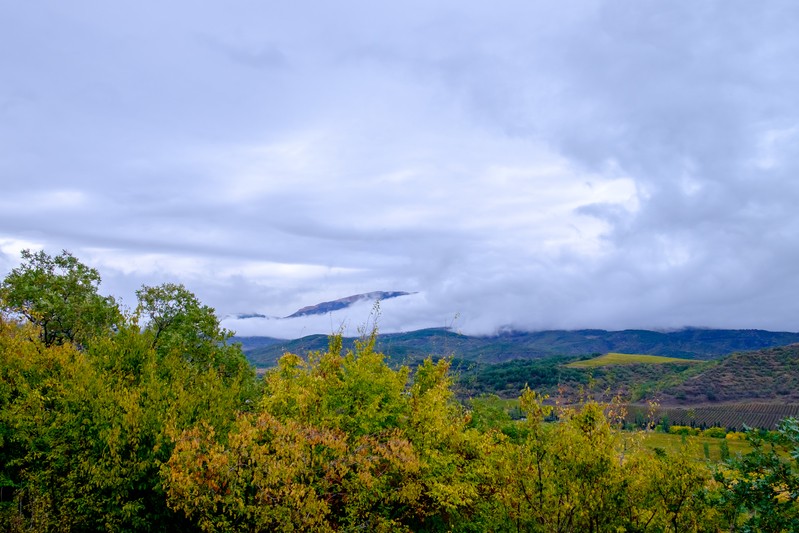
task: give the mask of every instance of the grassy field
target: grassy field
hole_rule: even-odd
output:
[[[644,433],[643,440],[643,445],[650,449],[661,448],[670,454],[686,453],[698,460],[706,459],[703,445],[707,443],[711,461],[719,461],[721,457],[721,443],[726,441],[730,455],[743,454],[751,451],[751,447],[747,441],[696,436],[685,436],[655,432]]]
[[[565,366],[572,368],[591,368],[603,366],[638,364],[653,364],[676,363],[698,363],[701,361],[687,359],[649,355],[637,354],[608,353],[595,358],[581,361],[575,361]]]
[[[700,436],[685,436],[655,431],[632,430],[622,432],[625,438],[652,451],[658,448],[665,450],[669,455],[682,454],[687,454],[692,458],[699,461],[709,460],[715,462],[721,461],[722,442],[726,442],[730,456],[748,453],[753,449],[746,439],[731,439]],[[507,399],[493,398],[491,401],[494,406],[503,409],[507,412],[515,410],[519,412],[519,399]],[[789,458],[787,452],[780,449],[779,453],[787,459]],[[708,457],[705,454],[705,444],[707,444]]]

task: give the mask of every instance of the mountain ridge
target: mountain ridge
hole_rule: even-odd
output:
[[[326,314],[331,312],[349,307],[354,304],[361,301],[374,301],[390,299],[411,294],[403,291],[373,291],[371,292],[358,294],[330,301],[323,302],[313,305],[304,307],[285,317],[286,318],[295,318],[303,316]]]
[[[550,330],[534,332],[506,332],[491,336],[467,336],[445,328],[430,328],[410,332],[378,334],[376,348],[385,354],[389,360],[400,363],[416,361],[429,355],[436,357],[453,357],[473,362],[494,363],[519,359],[537,359],[559,355],[577,356],[612,352],[645,354],[706,360],[717,359],[735,352],[754,350],[799,343],[799,333],[766,331],[753,329],[733,330],[687,328],[683,330],[664,332],[645,330],[630,330],[612,331],[592,329],[578,330]],[[328,335],[311,335],[296,339],[287,339],[273,342],[266,346],[255,347],[252,342],[259,337],[249,337],[250,341],[242,342],[242,347],[249,360],[257,366],[272,366],[284,352],[300,353],[327,348]],[[355,337],[344,338],[344,347],[352,347]]]
[[[314,315],[322,315],[339,310],[347,308],[359,302],[366,301],[377,301],[415,294],[410,292],[400,291],[372,291],[370,292],[357,294],[334,300],[322,302],[317,304],[303,307],[291,314],[284,317],[278,316],[272,316],[256,312],[252,312],[236,313],[227,315],[223,318],[243,320],[257,318],[273,320],[282,320]]]

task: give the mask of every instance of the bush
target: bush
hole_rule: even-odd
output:
[[[675,434],[687,436],[694,436],[699,434],[699,430],[695,428],[688,426],[684,426],[674,425],[669,428],[668,432],[671,434]]]
[[[726,429],[719,427],[711,427],[701,432],[701,435],[705,437],[720,438],[725,438],[727,434]]]

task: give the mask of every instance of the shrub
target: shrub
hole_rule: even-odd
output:
[[[671,434],[675,434],[687,436],[693,436],[699,434],[699,430],[695,428],[688,426],[684,426],[674,425],[669,428],[668,432]]]
[[[701,435],[705,437],[720,438],[725,438],[727,434],[726,429],[721,427],[711,427],[701,432]]]

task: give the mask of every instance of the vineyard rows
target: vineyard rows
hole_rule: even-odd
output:
[[[799,417],[799,404],[747,403],[740,403],[686,408],[658,408],[655,415],[655,423],[661,423],[666,419],[670,425],[682,425],[705,428],[717,426],[726,428],[730,430],[742,430],[744,426],[771,430],[776,428],[779,422],[787,417]],[[640,423],[648,417],[646,408],[638,406],[630,406],[627,418],[629,422]]]

